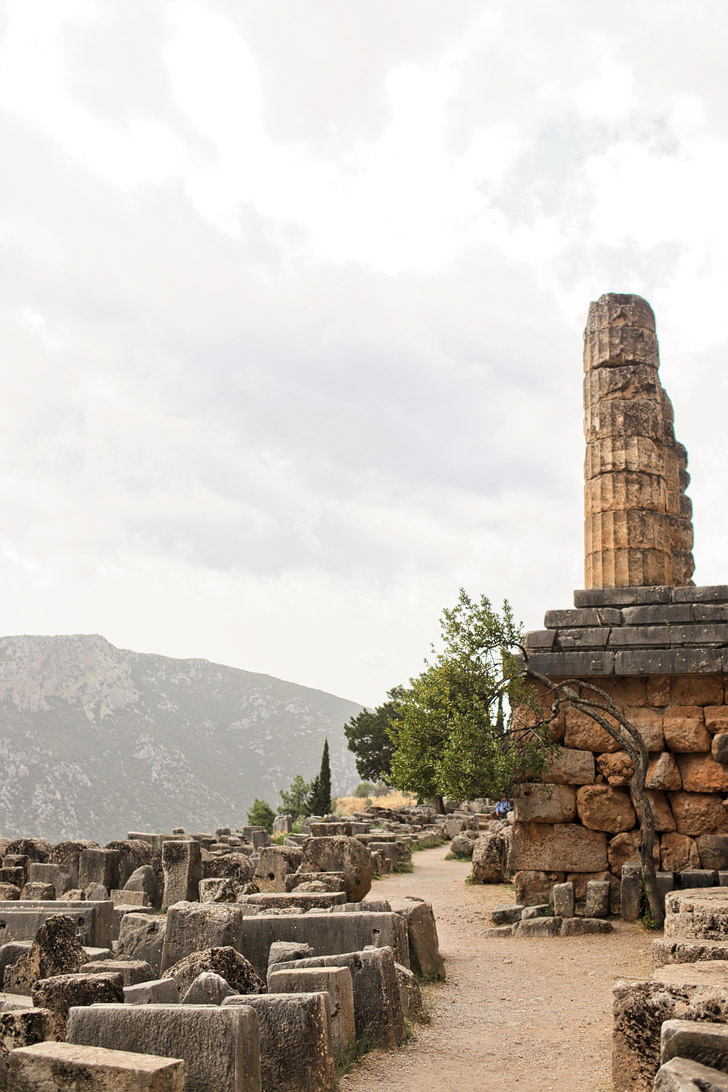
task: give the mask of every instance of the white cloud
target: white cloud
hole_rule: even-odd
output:
[[[728,248],[723,211],[728,159],[720,33],[728,17],[715,2],[704,5],[713,30],[681,5],[648,0],[638,11],[621,0],[605,10],[566,0],[557,14],[538,2],[442,5],[435,0],[301,3],[193,0],[154,7],[132,0],[114,9],[95,0],[10,0],[0,71],[0,123],[7,168],[0,177],[0,334],[4,344],[0,421],[0,560],[7,631],[100,631],[119,644],[176,655],[199,655],[287,677],[372,703],[417,668],[460,584],[498,600],[507,595],[530,628],[549,607],[565,606],[581,578],[581,331],[589,301],[605,291],[640,291],[656,306],[666,382],[693,467],[699,580],[724,581],[726,525],[720,468],[726,459],[723,296]]]

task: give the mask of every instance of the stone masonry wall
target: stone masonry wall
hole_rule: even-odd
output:
[[[728,763],[728,675],[671,677],[595,678],[588,680],[605,689],[640,729],[651,755],[647,783],[655,812],[659,837],[659,868],[668,872],[692,868],[728,869],[728,813],[724,804],[728,790]],[[629,757],[603,729],[575,709],[565,709],[555,726],[555,736],[563,747],[541,783],[524,784],[515,790],[512,862],[518,888],[537,891],[556,882],[574,880],[578,897],[589,879],[613,879],[618,886],[623,863],[638,860],[638,825],[628,786],[633,770]]]
[[[576,609],[546,612],[545,629],[526,634],[525,647],[531,667],[555,680],[581,678],[606,690],[642,732],[650,757],[647,784],[656,814],[659,843],[658,867],[667,872],[696,868],[728,870],[728,586],[705,587],[608,589],[575,592]],[[628,788],[633,764],[604,730],[579,711],[566,707],[553,729],[563,749],[540,784],[525,784],[515,790],[515,821],[511,863],[521,895],[532,889],[535,897],[554,883],[571,878],[582,891],[588,878],[619,879],[623,863],[637,859],[638,827]],[[551,698],[537,687],[547,712]]]

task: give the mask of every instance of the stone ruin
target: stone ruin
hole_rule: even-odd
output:
[[[444,977],[432,907],[421,898],[364,900],[376,873],[408,868],[412,849],[438,845],[446,820],[424,806],[395,813],[365,812],[346,820],[308,820],[301,835],[291,833],[290,816],[276,821],[282,837],[276,843],[260,826],[190,835],[180,828],[167,835],[135,832],[104,847],[91,840],[53,844],[38,838],[0,839],[0,1087],[13,1092],[82,1088],[89,1092],[260,1092],[334,1092],[337,1075],[363,1045],[396,1049],[406,1038],[406,1021],[423,1017],[418,977]]]
[[[574,609],[547,611],[544,629],[525,635],[529,666],[553,679],[588,680],[603,688],[637,725],[651,754],[647,782],[659,832],[659,868],[664,889],[695,881],[728,882],[728,703],[728,586],[695,587],[693,583],[691,503],[684,492],[689,482],[685,448],[675,440],[672,405],[659,380],[654,314],[646,301],[637,296],[608,294],[590,306],[584,338],[585,476],[585,589],[574,592]],[[633,770],[629,757],[599,725],[568,706],[555,724],[555,737],[563,748],[541,783],[520,786],[516,794],[511,855],[519,903],[547,901],[555,884],[574,883],[577,901],[585,899],[588,881],[610,882],[612,911],[620,909],[623,865],[638,861],[638,826],[628,787]],[[546,707],[551,705],[544,688],[537,688]],[[633,900],[627,899],[627,915],[634,913]]]

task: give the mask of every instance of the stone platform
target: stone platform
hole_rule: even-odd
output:
[[[698,587],[627,587],[578,590],[574,592],[574,609],[546,611],[543,629],[526,633],[524,642],[530,667],[551,677],[718,674],[728,674],[728,585]]]

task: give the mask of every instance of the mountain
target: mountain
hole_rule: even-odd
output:
[[[358,780],[353,755],[347,750],[343,726],[363,706],[330,694],[263,675],[195,659],[183,660],[119,649],[97,634],[66,636],[24,636],[0,638],[0,762],[5,775],[0,781],[0,836],[36,835],[55,840],[84,837],[106,842],[135,830],[158,832],[181,826],[192,832],[213,830],[220,825],[242,826],[255,795],[277,807],[279,791],[299,772],[308,781],[318,772],[325,736],[329,739],[334,791],[351,790]]]

